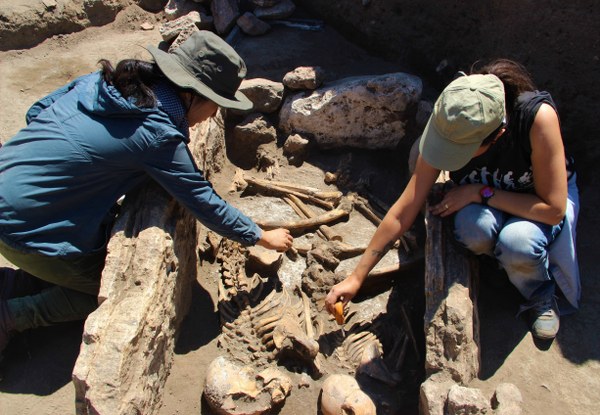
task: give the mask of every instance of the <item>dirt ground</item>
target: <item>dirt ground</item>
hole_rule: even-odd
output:
[[[600,286],[595,263],[600,220],[594,211],[599,201],[598,188],[588,185],[582,189],[582,210],[579,223],[578,249],[583,283],[583,293],[580,312],[561,319],[561,329],[556,340],[550,344],[537,344],[527,331],[524,322],[515,318],[519,297],[509,285],[491,285],[483,279],[480,291],[481,341],[482,369],[480,376],[471,386],[480,387],[489,397],[500,382],[509,382],[517,385],[523,396],[523,415],[590,415],[600,413]],[[0,52],[0,140],[4,142],[23,126],[25,111],[35,100],[79,75],[95,70],[98,58],[107,58],[114,61],[127,57],[149,58],[142,47],[160,41],[158,30],[142,31],[125,12],[115,23],[73,34],[53,37],[36,47],[26,50]],[[82,324],[72,323],[28,332],[16,338],[7,351],[0,384],[0,415],[39,415],[74,413],[74,393],[70,375],[78,353]],[[352,75],[410,70],[397,62],[385,62],[347,42],[330,28],[317,32],[275,26],[272,32],[259,38],[242,38],[235,46],[248,64],[250,77],[262,77],[280,81],[285,73],[297,66],[320,65],[326,69],[330,80]],[[216,339],[219,330],[215,307],[215,285],[206,278],[212,266],[208,263],[194,288],[192,308],[182,327],[170,376],[166,385],[161,415],[209,413],[203,406],[201,396],[205,368],[218,354]],[[314,388],[294,388],[280,414],[316,414],[318,390]],[[398,184],[388,176],[380,179],[390,196],[398,192]],[[229,177],[223,175],[222,183],[215,183],[222,195]],[[303,169],[319,168],[306,162]]]

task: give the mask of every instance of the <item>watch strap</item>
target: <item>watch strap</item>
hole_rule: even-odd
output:
[[[493,187],[489,186],[485,186],[480,189],[479,193],[481,198],[481,202],[482,204],[487,206],[489,202],[490,199],[495,195],[495,191]]]

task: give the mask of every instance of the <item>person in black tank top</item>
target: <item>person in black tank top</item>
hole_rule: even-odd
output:
[[[428,193],[442,170],[448,171],[455,186],[445,194],[439,203],[430,207],[432,213],[443,217],[454,216],[455,236],[460,243],[475,254],[495,258],[524,298],[520,312],[527,311],[532,335],[541,339],[554,339],[559,329],[559,297],[561,313],[574,311],[578,306],[580,288],[574,233],[579,204],[572,159],[565,154],[556,106],[549,93],[537,90],[525,68],[516,62],[500,58],[473,74],[460,76],[448,85],[437,100],[419,143],[420,153],[411,179],[376,231],[356,268],[340,283],[332,287],[326,298],[326,308],[333,314],[336,301],[347,302],[356,295],[365,278],[389,248],[412,224],[426,200]]]

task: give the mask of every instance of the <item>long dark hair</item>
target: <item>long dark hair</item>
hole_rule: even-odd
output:
[[[107,83],[114,86],[121,94],[125,98],[132,101],[136,106],[144,108],[150,108],[156,106],[157,101],[156,97],[151,88],[158,80],[164,77],[158,68],[154,63],[132,59],[126,59],[119,62],[115,69],[112,65],[111,62],[105,59],[101,59],[98,63],[102,67],[101,71],[104,79]]]
[[[475,68],[477,64],[473,64],[472,73],[483,74],[492,74],[498,77],[503,83],[505,91],[506,110],[508,117],[512,113],[519,95],[524,92],[533,91],[537,89],[533,81],[531,76],[525,67],[521,64],[508,59],[496,59],[476,70]]]

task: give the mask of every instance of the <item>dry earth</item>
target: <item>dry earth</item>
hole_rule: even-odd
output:
[[[483,367],[480,378],[471,385],[480,388],[489,396],[500,382],[511,382],[518,386],[524,397],[523,414],[528,415],[591,415],[600,413],[600,286],[595,262],[600,221],[595,213],[599,200],[597,189],[588,184],[583,190],[578,244],[583,284],[582,308],[577,314],[563,318],[558,338],[550,345],[535,344],[523,322],[514,318],[518,302],[517,294],[508,286],[492,286],[482,281],[480,295],[481,330]],[[115,23],[67,35],[56,36],[31,49],[0,52],[0,139],[3,143],[24,125],[24,113],[35,100],[77,76],[94,70],[98,59],[102,57],[115,61],[127,57],[147,58],[143,46],[160,41],[159,30],[143,31],[138,28],[141,21],[154,21],[154,16],[134,8],[123,11]],[[18,337],[9,347],[3,369],[4,380],[0,384],[0,415],[73,414],[74,393],[70,375],[79,347],[82,325],[74,323],[35,330]],[[299,65],[320,65],[327,69],[330,80],[357,74],[369,74],[407,70],[401,63],[383,61],[350,44],[328,27],[320,32],[310,32],[276,26],[270,34],[257,38],[239,40],[236,47],[248,63],[250,77],[264,77],[280,82],[284,73]],[[166,386],[161,415],[204,413],[201,394],[205,368],[218,354],[216,343],[219,328],[215,310],[215,284],[209,277],[212,265],[207,264],[193,289],[194,301],[189,315],[184,323],[176,350],[172,371]],[[280,413],[284,415],[317,413],[318,390],[312,388],[294,389]],[[224,194],[231,170],[227,168],[214,184]],[[392,194],[398,191],[397,180],[380,177],[383,186]],[[306,162],[303,168],[309,170],[319,168]]]

